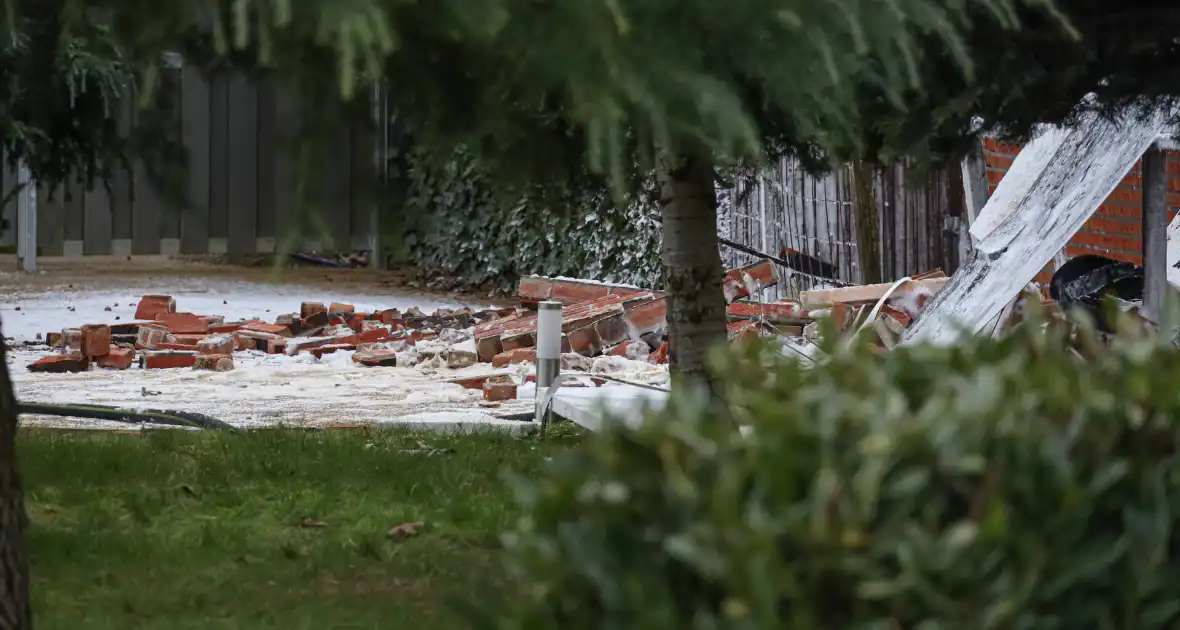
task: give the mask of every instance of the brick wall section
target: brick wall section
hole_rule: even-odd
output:
[[[1141,221],[1142,217],[1142,187],[1140,165],[1138,161],[1120,184],[1072,239],[1066,248],[1066,255],[1070,257],[1087,254],[1097,254],[1142,265]],[[989,183],[989,194],[993,192],[1021,149],[1020,145],[1006,144],[987,137],[984,141],[984,151]],[[1167,160],[1169,223],[1180,207],[1180,152],[1171,151]],[[1052,262],[1036,278],[1037,282],[1048,284],[1053,268]]]

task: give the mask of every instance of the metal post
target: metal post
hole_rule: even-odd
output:
[[[387,127],[388,118],[386,107],[384,88],[380,81],[374,81],[372,87],[371,102],[374,139],[373,152],[374,180],[374,184],[380,181],[380,187],[384,191],[387,185],[387,167],[386,163],[388,138]],[[379,215],[382,210],[381,203],[382,195],[376,195],[370,208],[368,245],[369,253],[369,267],[382,269],[386,267],[385,255],[381,248]]]
[[[1144,153],[1142,161],[1142,242],[1145,279],[1143,314],[1148,319],[1158,324],[1167,290],[1167,245],[1166,241],[1167,223],[1167,172],[1166,168],[1167,154],[1155,144]]]
[[[547,426],[549,418],[547,412],[543,412],[540,403],[548,389],[554,385],[560,373],[561,334],[563,307],[559,301],[541,301],[539,305],[537,324],[536,366],[537,374],[536,384],[537,388],[536,399],[538,403],[536,410],[537,419],[543,427]]]
[[[30,173],[23,161],[18,164],[18,186],[22,187],[21,191],[17,198],[18,255],[20,259],[20,267],[24,272],[36,272],[37,241],[36,212],[36,183],[31,180]]]

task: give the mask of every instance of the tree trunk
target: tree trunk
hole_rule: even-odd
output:
[[[877,214],[877,207],[873,184],[874,167],[870,164],[858,159],[853,162],[854,208],[856,227],[856,239],[859,255],[859,261],[862,272],[862,280],[864,284],[874,284],[883,282],[880,255],[881,250]]]
[[[0,630],[26,630],[32,627],[31,613],[29,604],[28,565],[24,534],[27,524],[27,518],[24,510],[23,493],[15,458],[15,443],[18,419],[17,405],[7,366],[5,344],[0,337]]]
[[[671,372],[683,378],[709,382],[704,363],[712,347],[726,342],[726,307],[721,286],[722,270],[717,233],[717,205],[712,158],[706,149],[691,151],[662,151],[657,170],[663,231],[663,262],[665,287],[669,294],[667,318],[669,338],[669,360]]]

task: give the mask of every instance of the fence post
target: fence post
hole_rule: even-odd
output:
[[[1166,241],[1167,223],[1167,152],[1154,145],[1144,153],[1142,160],[1142,243],[1145,280],[1143,305],[1146,317],[1158,323],[1167,290],[1167,245]]]
[[[20,268],[27,273],[36,271],[37,244],[36,209],[36,182],[31,180],[30,173],[23,159],[18,165],[18,186],[22,187],[17,198],[18,253],[20,260]]]

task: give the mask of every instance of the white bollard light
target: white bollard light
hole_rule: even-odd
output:
[[[537,327],[537,341],[536,346],[537,368],[537,385],[538,389],[550,387],[557,378],[560,370],[561,335],[563,308],[561,302],[551,301],[544,301],[539,304]]]

